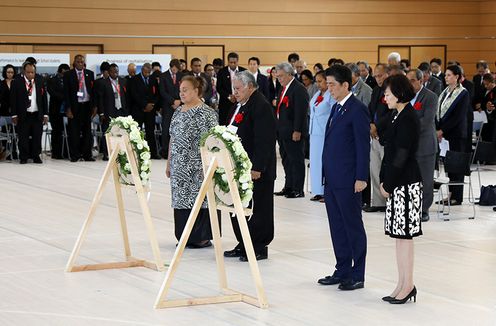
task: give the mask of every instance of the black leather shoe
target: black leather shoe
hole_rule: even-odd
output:
[[[108,161],[109,160],[108,156],[104,155],[106,156],[103,156],[102,160],[104,161]]]
[[[377,207],[373,206],[370,206],[363,208],[363,211],[366,212],[385,212],[385,207]]]
[[[429,221],[430,217],[428,213],[422,213],[421,221],[424,222],[425,222]]]
[[[324,198],[322,195],[316,195],[311,198],[309,199],[312,201],[319,201]]]
[[[198,249],[210,247],[212,246],[211,240],[210,242],[209,240],[207,241],[197,243],[187,244],[186,247],[190,249]]]
[[[393,300],[397,300],[393,297],[389,296],[384,296],[386,297],[382,297],[382,300],[386,302],[389,302]]]
[[[493,207],[493,211],[495,211],[496,213],[496,207]]]
[[[71,158],[70,161],[73,162],[78,162],[79,160],[79,158]]]
[[[299,192],[301,191],[293,191],[285,195],[286,198],[301,198],[305,197],[304,193],[303,191]]]
[[[325,276],[325,277],[318,280],[318,283],[322,285],[333,285],[340,284],[343,280],[342,278],[338,277],[333,274],[332,276]]]
[[[27,164],[27,160],[23,159],[21,159],[20,162],[20,164]]]
[[[263,260],[268,259],[268,249],[266,246],[265,249],[259,252],[255,252],[255,256],[257,261],[259,260]],[[245,255],[241,255],[243,256],[240,256],[239,260],[243,262],[248,262],[248,257]]]
[[[33,159],[33,163],[40,164],[42,164],[43,163],[40,157],[38,156],[34,158]]]
[[[348,291],[364,288],[364,282],[362,281],[356,281],[350,280],[352,281],[347,281],[340,284],[338,288],[341,290]]]
[[[239,257],[243,256],[244,253],[242,249],[236,248],[234,248],[234,249],[226,251],[224,251],[224,257]]]
[[[274,193],[275,196],[284,196],[291,192],[291,190],[287,188],[283,188],[281,191],[277,192]]]
[[[92,157],[88,157],[83,159],[85,160],[83,161],[93,162],[96,160]]]
[[[413,298],[414,302],[416,302],[417,290],[415,286],[414,287],[412,290],[405,298],[401,299],[396,299],[396,298],[388,302],[391,304],[405,304],[405,303]]]

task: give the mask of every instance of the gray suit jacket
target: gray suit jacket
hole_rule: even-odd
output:
[[[428,81],[426,87],[433,92],[438,96],[440,95],[443,90],[443,86],[441,81],[438,78],[431,76]]]
[[[371,100],[372,90],[373,89],[369,86],[359,78],[354,91],[353,93],[355,97],[365,105],[368,107],[369,104]]]
[[[420,122],[420,132],[419,145],[416,156],[419,157],[429,155],[433,155],[437,152],[438,144],[436,135],[435,118],[438,105],[438,96],[434,93],[425,87],[423,87],[419,93],[414,106],[416,112]]]

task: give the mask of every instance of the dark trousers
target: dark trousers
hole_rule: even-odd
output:
[[[436,160],[436,152],[431,154],[417,157],[417,161],[421,174],[423,182],[423,194],[422,209],[422,213],[428,214],[428,213],[433,201],[433,191],[434,181],[433,177]]]
[[[329,221],[331,237],[336,261],[336,276],[345,279],[351,279],[355,281],[364,281],[367,241],[361,213],[361,193],[354,193],[354,189],[331,189],[326,185],[324,189],[325,203]]]
[[[92,158],[92,140],[93,140],[91,132],[91,109],[89,101],[84,103],[78,103],[76,108],[72,108],[73,118],[68,120],[69,135],[70,153],[72,159],[77,159],[81,157],[86,158]]]
[[[152,157],[157,157],[157,149],[155,135],[155,118],[156,114],[153,110],[150,112],[143,112],[133,117],[141,128],[144,123],[145,133],[145,138],[150,148],[150,153]]]
[[[280,153],[285,174],[285,184],[284,188],[294,191],[303,192],[305,173],[304,143],[304,139],[294,143],[291,139],[280,139],[279,141]]]
[[[221,106],[219,106],[219,125],[226,125],[230,122],[228,120],[229,118],[231,109],[234,104],[231,104],[227,103],[229,104],[224,104]]]
[[[202,208],[199,212],[196,220],[190,235],[188,239],[187,244],[195,244],[203,241],[212,239],[212,233],[210,221],[209,210],[206,208]],[[174,216],[175,238],[179,241],[182,235],[192,209],[174,209]],[[220,227],[220,210],[218,212],[219,225]]]
[[[248,227],[255,252],[263,252],[268,245],[270,244],[274,237],[274,180],[259,180],[254,180],[253,198],[251,203],[253,206],[253,214],[247,222]],[[231,215],[231,221],[236,238],[239,243],[236,248],[244,251],[244,245],[240,229],[236,215]]]
[[[465,138],[453,138],[447,139],[449,142],[449,147],[451,151],[461,152],[465,152],[465,147],[467,142]],[[456,201],[461,203],[463,200],[463,185],[459,186],[449,186],[449,190],[451,193],[450,199],[456,200]],[[464,174],[456,174],[448,173],[448,176],[451,182],[464,182]]]
[[[174,111],[175,110],[171,107],[167,108],[162,109],[162,138],[161,136],[162,145],[161,152],[162,150],[161,156],[167,159],[168,158],[168,154],[170,139],[170,132],[169,132],[171,121]]]
[[[49,115],[49,118],[52,130],[51,131],[51,148],[52,158],[62,158],[63,134],[63,114],[59,113],[54,113]]]
[[[38,112],[31,113],[27,112],[25,117],[19,119],[17,126],[18,137],[19,155],[20,160],[26,160],[29,158],[34,158],[38,157],[41,153],[41,141],[43,130],[43,122],[39,116]]]

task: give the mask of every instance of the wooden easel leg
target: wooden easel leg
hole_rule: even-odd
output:
[[[152,250],[156,265],[157,270],[160,271],[164,270],[163,262],[161,260],[159,247],[156,235],[148,205],[138,169],[138,167],[134,153],[130,146],[130,142],[125,142],[125,149],[128,160],[131,166],[131,172],[137,193],[139,201],[145,222],[147,229],[150,241]]]
[[[187,241],[188,240],[207,192],[208,188],[213,181],[212,178],[217,167],[217,163],[215,158],[213,158],[206,173],[193,207],[178,244],[174,255],[170,265],[167,270],[165,278],[155,302],[154,307],[158,309],[169,291],[172,280],[177,269],[185,248]]]
[[[118,153],[118,149],[114,149],[109,157],[109,160],[105,169],[96,192],[93,199],[91,206],[84,224],[81,230],[68,262],[66,266],[66,272],[71,272],[73,268],[75,261],[79,255],[81,248],[82,244],[86,237],[89,227],[91,224],[99,202],[100,202],[105,187],[108,180],[110,176],[111,170],[116,164],[115,160]]]

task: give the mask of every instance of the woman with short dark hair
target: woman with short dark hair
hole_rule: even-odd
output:
[[[422,179],[419,167],[416,159],[416,155],[420,133],[420,123],[416,113],[410,102],[415,96],[414,90],[407,77],[403,75],[392,75],[385,80],[385,100],[389,109],[398,111],[393,116],[390,126],[387,131],[384,152],[380,175],[381,185],[381,192],[387,200],[384,226],[386,235],[396,239],[396,252],[398,271],[398,283],[392,294],[382,299],[392,304],[403,304],[412,298],[416,301],[417,290],[413,282],[413,263],[414,257],[413,238],[422,234],[421,224],[422,208]]]
[[[15,66],[8,64],[3,67],[2,74],[3,79],[0,83],[0,116],[11,116],[10,99],[10,92],[11,84],[17,72]],[[6,145],[6,141],[2,141],[0,144],[0,160],[5,159],[9,154],[7,150],[5,150]],[[2,127],[2,131],[6,131],[7,126]]]
[[[313,76],[311,71],[307,69],[306,69],[301,72],[301,80],[303,84],[307,90],[309,97],[310,98],[311,98],[318,92],[318,88],[316,84],[315,86],[314,80],[314,76]]]

